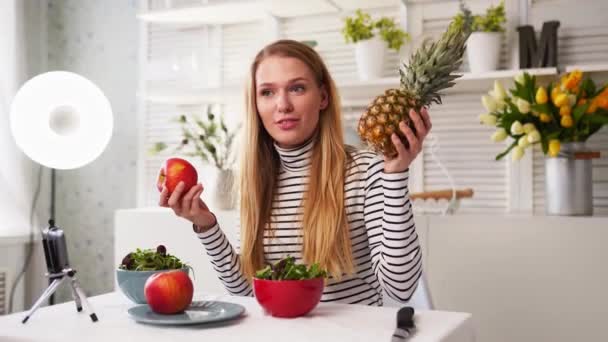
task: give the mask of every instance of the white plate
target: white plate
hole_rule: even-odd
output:
[[[245,312],[245,308],[241,305],[233,303],[216,301],[193,301],[189,307],[183,312],[175,314],[160,314],[153,312],[147,304],[137,305],[127,310],[129,314],[136,322],[159,325],[189,325],[225,321],[235,319],[239,317]]]

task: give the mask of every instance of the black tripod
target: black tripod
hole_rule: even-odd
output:
[[[22,323],[26,323],[28,320],[40,306],[43,303],[57,290],[61,284],[67,280],[69,280],[72,291],[72,295],[76,304],[76,310],[81,313],[83,305],[90,316],[93,322],[97,322],[98,318],[89,303],[85,294],[75,276],[76,271],[70,268],[66,268],[61,273],[51,274],[48,275],[49,279],[53,279],[51,283],[28,312],[24,319],[23,318]]]
[[[69,281],[72,291],[72,295],[76,304],[77,311],[80,312],[83,306],[89,314],[93,322],[99,321],[97,316],[88,302],[87,298],[78,281],[75,276],[76,271],[69,266],[67,252],[67,247],[65,237],[63,230],[55,225],[51,218],[48,228],[42,232],[44,252],[48,271],[47,276],[49,278],[50,284],[28,312],[22,323],[26,323],[34,313],[57,289],[64,281]]]

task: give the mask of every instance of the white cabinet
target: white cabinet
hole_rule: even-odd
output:
[[[166,246],[168,252],[194,268],[194,283],[196,292],[225,293],[224,289],[211,265],[204,248],[193,231],[191,224],[187,221],[174,215],[170,209],[164,208],[142,208],[140,209],[128,209],[115,211],[115,224],[114,264],[117,268],[124,256],[137,248],[146,249],[155,249],[160,243]],[[236,244],[236,212],[230,211],[214,211],[222,229],[232,244]]]

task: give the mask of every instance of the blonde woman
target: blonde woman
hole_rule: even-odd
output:
[[[184,194],[182,183],[169,197],[166,189],[161,193],[159,205],[172,208],[175,214],[192,222],[194,230],[203,244],[220,279],[230,294],[248,296],[252,295],[251,279],[257,269],[290,255],[307,264],[317,262],[330,273],[321,301],[383,305],[383,292],[397,301],[407,302],[413,294],[422,271],[421,253],[408,195],[408,167],[421,149],[422,142],[432,125],[426,110],[411,113],[416,133],[402,122],[400,128],[410,143],[407,149],[395,135],[393,140],[398,152],[398,157],[388,159],[368,151],[358,151],[344,144],[340,101],[334,82],[319,55],[307,45],[292,40],[281,40],[268,45],[258,53],[250,69],[240,176],[240,246],[232,246],[222,231],[218,222],[200,197],[204,188],[200,183]]]

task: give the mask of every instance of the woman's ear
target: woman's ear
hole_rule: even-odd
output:
[[[329,97],[326,86],[324,85],[322,85],[320,91],[321,89],[321,97],[320,110],[324,110],[328,107],[329,103]]]

